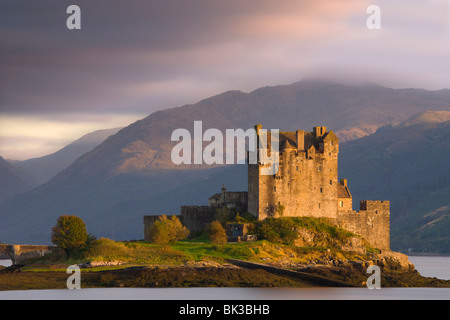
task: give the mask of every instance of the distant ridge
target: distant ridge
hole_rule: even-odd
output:
[[[90,151],[110,136],[118,132],[122,128],[113,128],[111,129],[107,129],[99,130],[86,134],[80,138],[52,154],[15,163],[16,166],[24,170],[34,177],[34,182],[30,184],[35,187],[48,181],[71,164],[78,158],[84,154]]]
[[[27,180],[21,172],[10,163],[1,157],[0,158],[0,201],[7,199],[15,195],[23,193],[31,189],[31,185],[27,181]]]
[[[439,123],[443,122],[450,121],[450,111],[427,111],[416,115],[401,123],[400,126],[409,126],[422,123]]]

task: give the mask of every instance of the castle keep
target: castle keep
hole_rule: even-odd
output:
[[[352,210],[352,196],[348,187],[346,179],[338,180],[338,166],[339,140],[333,131],[327,131],[327,127],[314,127],[312,132],[307,132],[300,130],[293,132],[279,132],[279,171],[274,175],[262,175],[261,170],[268,165],[260,162],[248,165],[248,211],[260,220],[269,217],[316,217],[331,218],[342,228],[362,236],[373,246],[380,249],[390,250],[390,214],[389,201],[371,201],[367,200],[360,202],[360,212]],[[263,127],[258,124],[255,128],[258,136]]]
[[[200,230],[213,221],[219,207],[233,208],[239,212],[247,211],[259,220],[268,218],[287,217],[311,217],[332,219],[338,226],[363,237],[374,247],[385,250],[390,250],[390,212],[389,201],[361,201],[359,211],[353,211],[352,196],[345,179],[338,180],[338,166],[339,140],[333,131],[327,131],[327,127],[314,127],[312,133],[299,130],[292,132],[279,131],[279,168],[277,173],[273,175],[267,175],[261,174],[262,170],[269,165],[262,162],[259,158],[257,164],[248,164],[248,192],[227,192],[224,187],[221,193],[209,197],[209,206],[201,206],[181,207],[181,221],[192,231]],[[145,228],[155,220],[155,216],[148,216],[144,218]],[[261,133],[262,126],[258,124],[255,128],[257,136]],[[271,142],[268,140],[266,151],[270,153]],[[256,153],[259,155],[259,144]]]

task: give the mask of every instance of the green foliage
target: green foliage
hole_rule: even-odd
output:
[[[295,227],[294,221],[290,218],[268,218],[264,220],[258,221],[255,225],[255,229],[258,239],[264,239],[270,242],[275,243],[279,243],[288,245],[292,245],[298,236]]]
[[[227,222],[232,221],[235,217],[236,213],[232,210],[225,206],[223,207],[217,208],[216,213],[216,220],[220,222],[223,225],[221,226],[225,226]]]
[[[210,225],[208,229],[209,236],[211,243],[216,244],[225,244],[227,241],[227,237],[226,232],[222,225],[219,221],[213,221]]]
[[[306,229],[311,231],[316,234],[320,235],[320,238],[326,239],[327,235],[330,241],[334,240],[335,241],[340,242],[356,235],[352,233],[336,226],[329,220],[324,218],[300,217],[285,217],[283,218],[269,218],[259,221],[255,224],[255,231],[259,239],[264,239],[270,242],[289,245],[293,245],[298,236],[297,229]]]
[[[280,203],[279,202],[276,209],[278,216],[278,217],[282,217],[284,216],[285,206]]]
[[[80,218],[76,216],[72,215],[63,215],[58,218],[56,225],[52,229],[52,233],[51,237],[52,243],[65,250],[68,255],[74,254],[74,251],[81,249],[85,246],[89,238],[84,221]]]
[[[163,215],[148,229],[150,241],[153,243],[163,245],[168,244],[172,244],[179,240],[182,240],[188,237],[189,231],[186,227],[182,225],[179,219],[175,215],[169,218],[165,215]]]
[[[241,214],[238,212],[232,221],[234,222],[241,223],[252,223],[257,221],[256,217],[250,213],[249,212],[245,212]]]
[[[334,239],[341,241],[356,235],[346,230],[332,224],[331,220],[324,218],[300,217],[295,217],[291,218],[293,222],[297,228],[304,228],[322,234],[328,234]]]

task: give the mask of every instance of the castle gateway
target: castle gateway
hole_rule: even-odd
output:
[[[340,227],[363,237],[374,247],[383,250],[390,250],[390,210],[389,201],[361,201],[359,211],[353,211],[352,206],[352,196],[348,187],[346,179],[338,180],[338,166],[339,140],[333,131],[327,131],[327,127],[314,127],[312,133],[299,130],[292,132],[279,131],[279,166],[276,174],[270,175],[262,174],[272,164],[263,162],[260,158],[255,164],[248,164],[248,192],[227,192],[224,187],[221,194],[217,194],[209,198],[209,206],[182,206],[180,218],[182,222],[193,232],[200,230],[215,219],[218,208],[225,206],[242,210],[246,210],[260,220],[270,217],[274,218],[283,217],[304,217],[327,218],[332,220]],[[144,221],[145,231],[157,216],[145,216]],[[272,142],[268,141],[265,152],[270,155]],[[261,133],[262,125],[255,126],[257,136]],[[257,145],[257,156],[261,146]]]

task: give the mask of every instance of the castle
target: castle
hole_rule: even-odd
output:
[[[239,212],[248,212],[260,220],[270,217],[314,217],[331,219],[340,227],[363,237],[374,247],[383,250],[390,250],[390,206],[389,201],[375,201],[369,200],[361,201],[359,211],[353,211],[352,198],[346,179],[338,180],[338,168],[339,138],[331,131],[327,131],[327,127],[314,127],[312,132],[307,132],[300,130],[293,132],[279,132],[279,169],[275,175],[266,175],[261,173],[268,164],[261,162],[259,158],[256,164],[248,164],[248,192],[227,192],[224,185],[221,193],[216,194],[208,199],[208,206],[182,206],[180,217],[183,223],[193,232],[204,229],[206,225],[214,220],[218,211],[223,207],[231,208]],[[158,216],[144,216],[144,231],[148,228]],[[255,128],[257,136],[261,133],[262,126],[258,124]],[[237,224],[233,228],[244,228],[244,226]],[[267,146],[269,154],[271,144],[269,140]],[[259,144],[256,153],[259,155]]]

